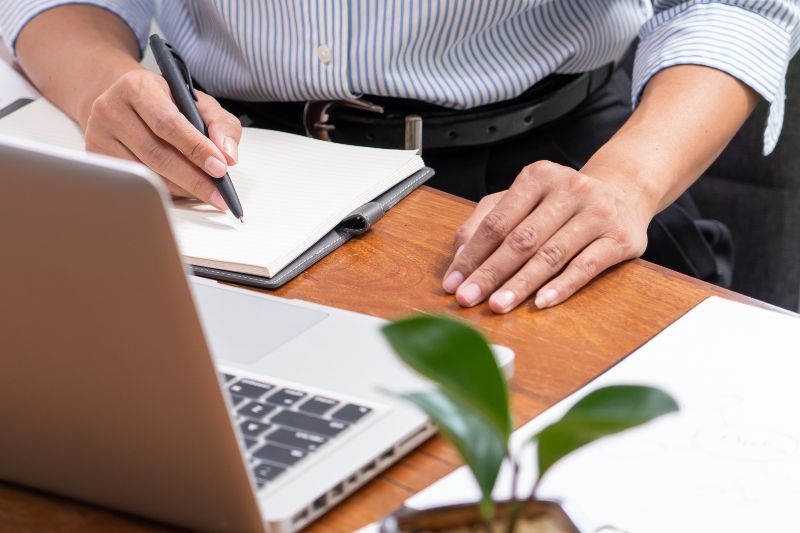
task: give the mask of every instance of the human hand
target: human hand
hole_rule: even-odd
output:
[[[444,277],[443,287],[447,293],[455,293],[459,305],[471,307],[488,298],[491,310],[497,313],[507,313],[536,291],[535,306],[545,308],[561,303],[596,276],[614,264],[641,255],[647,246],[646,229],[656,210],[636,190],[619,186],[612,180],[605,181],[548,161],[539,161],[524,168],[509,189],[483,198],[471,215],[457,231],[455,240],[456,254]]]
[[[209,177],[221,178],[227,171],[227,166],[236,163],[242,131],[239,120],[223,109],[215,99],[197,90],[197,107],[207,126],[210,138],[205,137],[182,115],[173,101],[166,80],[156,73],[143,69],[135,69],[126,73],[94,100],[86,123],[85,134],[86,150],[141,162],[162,176],[171,195],[178,197],[193,197],[210,204],[222,211],[227,211],[227,206]]]

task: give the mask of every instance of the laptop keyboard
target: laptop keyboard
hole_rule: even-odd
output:
[[[314,395],[295,388],[281,388],[265,382],[223,374],[224,380],[236,413],[235,419],[244,440],[247,456],[259,489],[265,486],[318,450],[327,445],[330,441],[371,412],[370,408],[324,396]]]

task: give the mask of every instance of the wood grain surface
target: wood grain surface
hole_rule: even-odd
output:
[[[637,259],[613,268],[568,301],[550,310],[538,311],[530,302],[505,316],[494,316],[485,305],[464,311],[441,289],[440,280],[451,258],[453,232],[472,210],[472,203],[428,188],[419,189],[395,208],[365,236],[357,238],[273,294],[291,298],[297,298],[391,319],[418,311],[454,314],[477,325],[493,342],[511,347],[516,352],[515,375],[511,383],[513,413],[516,425],[520,425],[606,370],[706,297],[719,295],[759,305],[765,305]],[[308,528],[315,532],[350,532],[389,513],[402,504],[406,498],[454,469],[460,462],[451,449],[439,438],[433,438]],[[19,487],[0,483],[0,531],[20,531],[97,532],[110,530],[132,532],[165,530],[163,526]]]

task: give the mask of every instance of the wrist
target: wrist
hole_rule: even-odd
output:
[[[126,74],[133,71],[144,69],[139,63],[129,57],[120,58],[114,68],[103,69],[103,74],[93,78],[92,82],[83,93],[77,104],[76,113],[76,118],[80,125],[85,130],[88,119],[91,114],[93,106],[96,100]]]

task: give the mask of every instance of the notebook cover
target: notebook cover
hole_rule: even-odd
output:
[[[424,167],[371,201],[356,209],[333,229],[274,276],[270,278],[195,265],[191,265],[192,273],[198,276],[266,289],[277,289],[319,261],[354,236],[365,233],[391,208],[435,174],[431,167]]]

